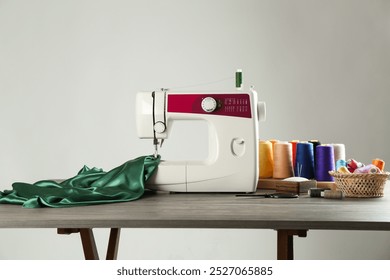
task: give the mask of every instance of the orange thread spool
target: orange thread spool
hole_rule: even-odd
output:
[[[292,154],[292,144],[290,143],[283,143],[279,142],[274,144],[274,154],[273,152],[274,163],[273,178],[283,179],[285,178],[292,177],[293,175]]]
[[[382,171],[384,171],[385,162],[383,160],[379,159],[373,159],[372,162],[372,164],[379,168]]]

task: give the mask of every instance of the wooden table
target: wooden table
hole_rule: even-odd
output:
[[[68,234],[80,231],[84,252],[85,259],[98,259],[92,228],[111,228],[109,243],[106,259],[115,259],[118,251],[120,228],[200,228],[219,229],[223,228],[248,229],[272,229],[277,231],[277,259],[293,259],[293,239],[295,235],[305,237],[308,230],[365,230],[390,231],[390,198],[389,183],[385,188],[385,196],[380,198],[366,198],[362,199],[348,198],[341,200],[335,200],[319,198],[311,198],[306,195],[302,195],[296,199],[255,198],[237,197],[233,194],[210,194],[162,193],[146,192],[142,198],[136,201],[103,205],[62,208],[49,208],[27,209],[17,205],[0,205],[0,228],[57,228],[59,234]]]

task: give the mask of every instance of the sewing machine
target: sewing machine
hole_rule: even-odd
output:
[[[155,174],[149,180],[146,187],[155,190],[178,192],[256,192],[258,177],[258,122],[265,117],[265,103],[257,101],[257,94],[252,88],[249,92],[209,93],[175,93],[164,90],[152,92],[141,92],[136,95],[136,107],[137,132],[140,139],[153,139],[155,147],[155,155],[159,154],[157,148],[168,137],[172,127],[172,123],[177,120],[204,120],[209,126],[209,151],[207,159],[200,161],[161,161]]]

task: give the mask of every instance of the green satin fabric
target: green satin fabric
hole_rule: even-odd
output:
[[[0,203],[15,204],[20,204],[26,208],[51,207],[60,208],[58,207],[80,206],[129,201],[138,199],[143,195],[145,183],[151,176],[160,162],[160,157],[147,156],[143,156],[126,162],[110,171],[106,172],[101,169],[84,166],[77,175],[59,183],[51,180],[47,180],[39,181],[33,184],[17,182],[12,185],[13,190],[7,190],[0,193]]]

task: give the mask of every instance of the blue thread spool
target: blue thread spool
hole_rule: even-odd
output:
[[[295,176],[302,177],[309,179],[313,179],[314,177],[314,155],[313,144],[311,143],[297,143],[296,158],[296,162],[294,172],[295,172]]]
[[[316,164],[315,177],[317,181],[334,181],[334,179],[329,173],[329,171],[331,171],[335,169],[334,157],[334,150],[333,146],[330,146],[320,145],[316,147]]]
[[[340,159],[336,161],[336,166],[335,171],[338,171],[340,167],[344,166],[345,167],[347,166],[347,162],[345,160],[341,159]]]

